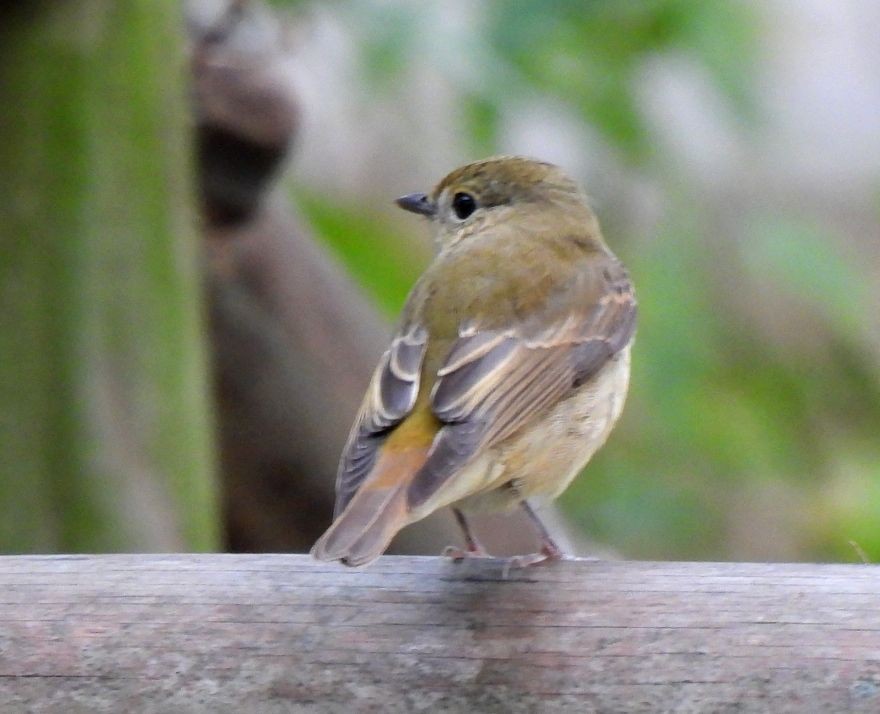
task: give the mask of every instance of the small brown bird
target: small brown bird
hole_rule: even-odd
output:
[[[540,552],[515,559],[518,566],[564,556],[525,499],[558,497],[605,441],[622,410],[628,386],[630,353],[636,322],[636,301],[626,269],[603,242],[598,222],[579,186],[554,165],[520,157],[495,157],[464,166],[447,175],[430,194],[411,194],[398,199],[398,206],[429,218],[435,232],[438,254],[408,296],[397,331],[377,367],[343,453],[337,477],[334,522],[311,550],[315,558],[361,567],[377,559],[400,529],[449,504],[463,530],[468,549],[453,552],[454,557],[485,555],[469,528],[465,513],[523,507],[543,539]]]

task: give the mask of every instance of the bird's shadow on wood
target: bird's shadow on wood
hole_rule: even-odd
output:
[[[548,600],[554,600],[553,589],[546,586],[554,581],[553,570],[565,567],[565,561],[544,563],[523,568],[512,566],[509,558],[473,558],[460,561],[447,560],[442,567],[440,580],[444,583],[445,618],[449,618],[449,626],[461,625],[475,633],[514,628],[530,628],[538,625],[538,620],[545,617],[548,610]]]

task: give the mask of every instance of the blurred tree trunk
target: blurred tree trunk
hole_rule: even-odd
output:
[[[0,306],[0,551],[84,551],[207,549],[216,546],[216,521],[204,346],[200,326],[198,243],[193,217],[180,6],[175,0],[143,0],[117,3],[98,0],[58,0],[2,5],[0,21]]]
[[[299,103],[284,67],[286,56],[273,18],[262,4],[232,1],[205,26],[192,25],[192,65],[199,194],[203,220],[220,459],[225,546],[232,551],[307,551],[328,524],[333,509],[335,473],[340,452],[375,364],[384,349],[391,330],[365,295],[298,217],[277,185],[299,126]],[[403,532],[391,549],[406,552],[436,552],[456,535],[450,516],[440,514]]]

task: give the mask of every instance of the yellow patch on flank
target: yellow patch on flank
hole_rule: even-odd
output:
[[[392,451],[400,451],[412,448],[422,448],[430,446],[442,424],[428,407],[417,408],[403,422],[392,431],[383,447],[383,450]]]

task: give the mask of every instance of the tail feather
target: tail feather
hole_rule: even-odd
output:
[[[316,543],[311,552],[314,558],[325,561],[338,560],[349,566],[356,567],[367,565],[380,556],[388,546],[395,534],[409,522],[406,493],[409,482],[425,459],[426,450],[419,449],[393,454],[383,454],[377,462],[372,472],[345,509]]]
[[[396,522],[398,518],[389,518],[392,514],[396,515],[399,508],[388,509],[388,505],[395,505],[393,501],[400,501],[400,495],[405,493],[400,487],[392,489],[386,489],[375,491],[365,491],[363,487],[343,513],[316,543],[312,550],[312,555],[317,559],[326,561],[341,560],[347,565],[355,566],[364,565],[378,557],[385,549],[396,532],[405,524]]]

